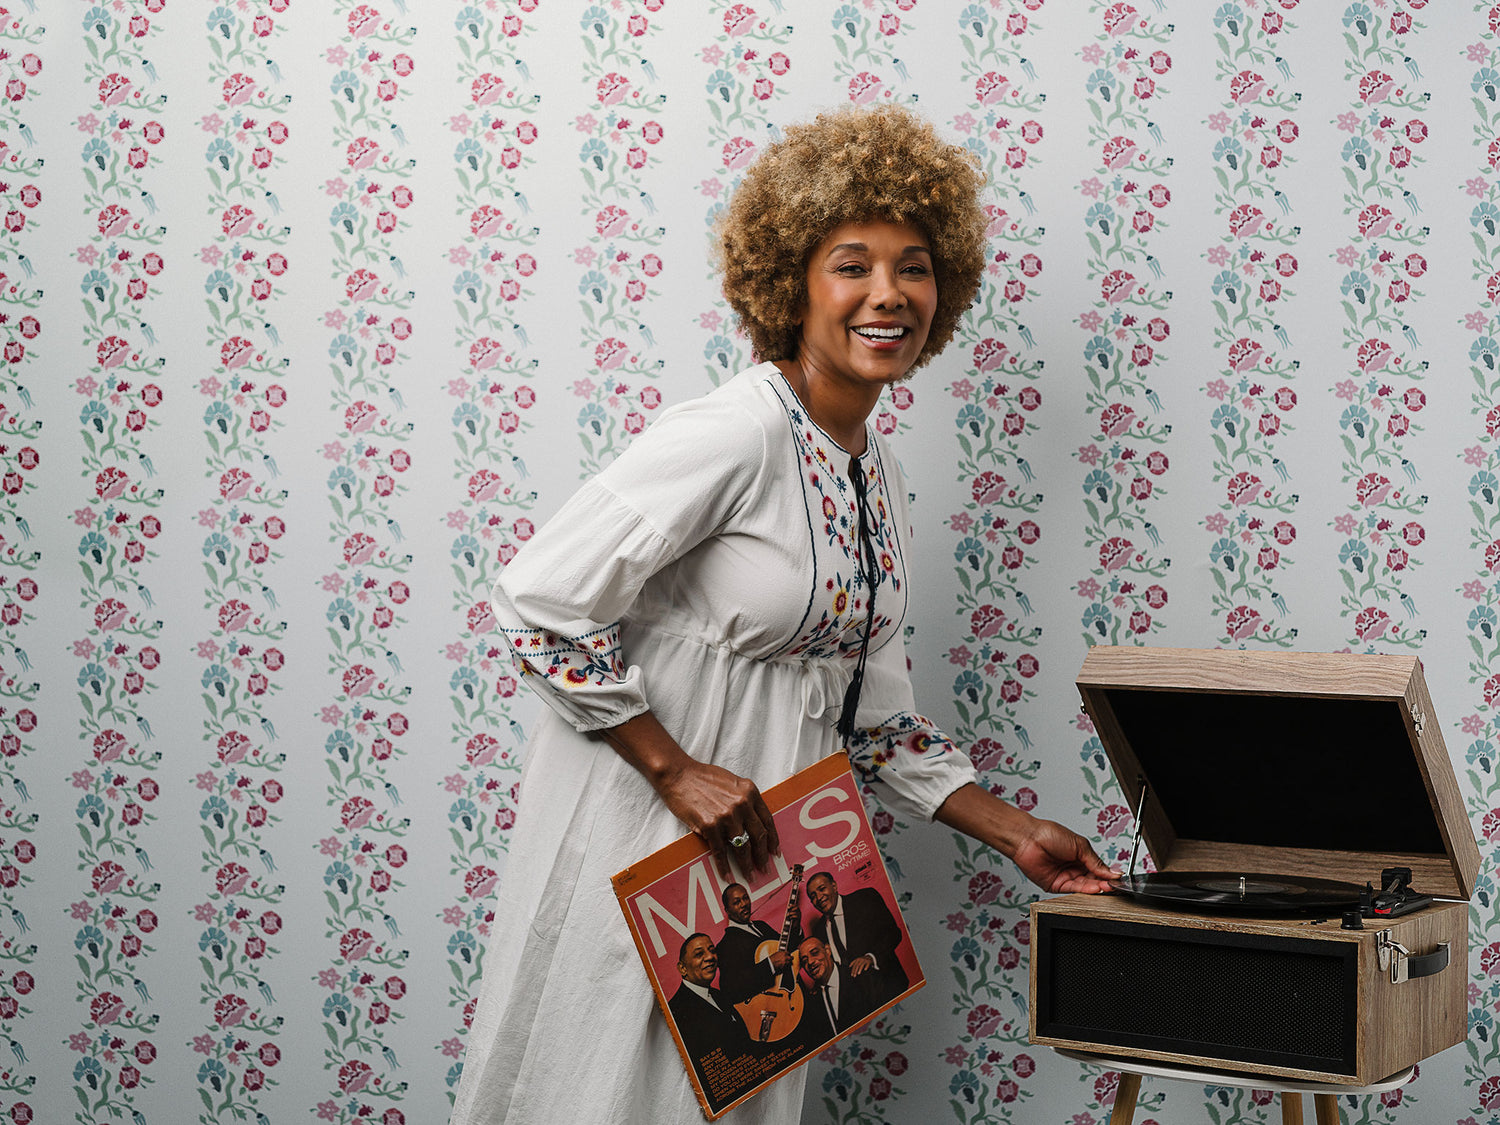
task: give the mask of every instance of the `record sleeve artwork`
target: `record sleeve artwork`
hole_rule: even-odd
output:
[[[782,849],[769,872],[753,878],[735,869],[733,881],[721,878],[700,838],[689,834],[614,876],[613,885],[662,1013],[670,1027],[706,1117],[713,1120],[799,1066],[834,1041],[861,1028],[925,983],[846,754],[834,754],[762,792],[774,818]]]
[[[1089,652],[1078,679],[1080,694],[1138,821],[1130,869],[1111,896],[1069,896],[1033,904],[1031,1041],[1084,1052],[1354,1086],[1371,1084],[1461,1041],[1466,1033],[1467,902],[1481,862],[1418,660],[1411,657],[1097,647]],[[1159,870],[1137,874],[1136,850],[1143,838]]]

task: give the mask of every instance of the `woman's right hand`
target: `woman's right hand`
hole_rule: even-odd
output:
[[[731,878],[729,860],[732,855],[749,875],[770,868],[771,857],[780,851],[779,839],[771,812],[753,782],[718,766],[697,761],[684,754],[685,763],[657,787],[657,791],[672,812],[709,846],[720,874],[725,879]],[[736,848],[731,842],[742,834],[749,837],[749,843]]]
[[[768,869],[772,856],[780,852],[779,837],[770,811],[753,782],[716,765],[699,761],[688,755],[649,711],[599,733],[618,753],[644,775],[673,814],[709,846],[720,875],[727,880],[732,878],[729,860],[733,856],[747,875]],[[730,842],[741,835],[749,836],[748,844],[735,848]]]

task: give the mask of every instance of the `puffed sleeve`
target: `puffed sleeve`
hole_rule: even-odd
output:
[[[901,629],[897,627],[887,642],[868,656],[856,720],[856,728],[846,747],[852,763],[867,780],[884,783],[873,786],[878,798],[898,811],[930,821],[945,799],[963,785],[978,779],[972,762],[935,723],[917,712]],[[889,481],[888,495],[903,557],[910,558],[910,521],[905,483],[893,456],[883,447],[881,451]]]
[[[612,727],[649,709],[642,671],[621,652],[619,621],[651,576],[724,526],[755,491],[765,464],[765,433],[745,408],[717,393],[670,409],[606,469],[582,487],[511,560],[493,589],[492,606],[523,680],[580,732]]]

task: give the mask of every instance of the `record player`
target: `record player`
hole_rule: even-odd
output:
[[[1070,895],[1032,905],[1031,1041],[1081,1051],[1355,1086],[1369,1084],[1465,1039],[1468,902],[1481,861],[1419,662],[1410,656],[1094,647],[1076,682],[1158,871],[1131,873],[1111,895]]]

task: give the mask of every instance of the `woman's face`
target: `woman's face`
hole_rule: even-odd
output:
[[[806,272],[807,300],[801,312],[798,359],[806,375],[878,387],[901,379],[911,367],[925,344],[937,302],[937,286],[928,240],[917,227],[880,220],[842,224],[829,233],[811,253]]]

